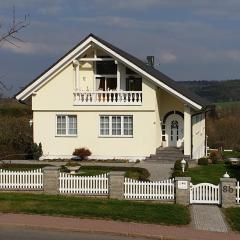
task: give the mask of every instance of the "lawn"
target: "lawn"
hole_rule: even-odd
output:
[[[14,171],[24,171],[36,169],[43,168],[47,166],[52,166],[48,164],[17,164],[13,163],[15,164],[10,163],[12,164],[6,163],[8,164],[4,164],[0,165],[0,169],[2,169]]]
[[[187,176],[191,177],[193,185],[194,184],[206,182],[214,184],[218,184],[220,181],[220,179],[224,174],[227,171],[230,176],[230,177],[234,177],[240,180],[240,166],[233,166],[227,165],[223,163],[218,163],[220,164],[213,164],[205,166],[198,166],[193,168],[189,168],[187,172],[186,171],[186,176]]]
[[[149,223],[172,225],[187,225],[190,221],[190,216],[188,207],[183,206],[176,204],[147,203],[131,201],[90,198],[80,197],[48,195],[40,194],[41,195],[32,194],[10,193],[0,193],[0,212],[39,214],[62,216],[72,216],[85,218],[111,219],[116,220]]]
[[[126,177],[138,180],[147,180],[150,175],[150,174],[146,169],[137,167],[121,167],[115,166],[117,167],[111,166],[82,166],[80,170],[80,173],[82,170],[82,173],[76,175],[85,176],[93,176],[102,174],[107,173],[111,171],[124,171],[125,173],[125,177]],[[1,166],[0,164],[0,169],[10,170],[15,171],[23,171],[37,169],[42,168],[48,166],[52,166],[48,164],[2,164]],[[66,170],[62,165],[61,171]]]
[[[86,176],[92,176],[110,172],[111,171],[122,171],[126,172],[125,174],[125,178],[126,177],[139,180],[148,180],[148,178],[150,175],[150,174],[146,169],[137,167],[123,167],[115,166],[117,167],[111,166],[82,166],[80,169],[80,173],[81,171],[84,172],[77,175]]]
[[[240,231],[240,208],[226,208],[228,209],[224,209],[224,212],[228,221],[231,226],[233,230]]]

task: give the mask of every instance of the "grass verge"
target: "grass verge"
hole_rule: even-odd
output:
[[[198,166],[193,168],[189,168],[187,172],[186,171],[186,176],[191,177],[193,185],[194,184],[206,182],[214,184],[218,184],[220,180],[220,179],[224,174],[226,171],[231,176],[229,177],[238,178],[236,179],[240,180],[240,168],[237,166],[233,166],[227,165],[223,163],[218,163],[220,164],[213,164],[205,166]]]
[[[232,229],[236,231],[240,231],[240,208],[228,208],[223,210],[225,215],[226,215],[227,220],[229,223]]]
[[[92,218],[107,219],[148,223],[171,225],[187,225],[190,221],[189,209],[187,207],[175,204],[146,203],[142,202],[126,201],[103,199],[66,196],[53,196],[41,194],[42,195],[15,193],[0,193],[0,212],[39,214],[53,215],[58,216],[72,216],[86,218]]]
[[[21,164],[9,163],[5,163],[1,165],[0,164],[0,169],[15,171],[24,171],[36,169],[43,168],[47,166],[52,166],[48,164]]]

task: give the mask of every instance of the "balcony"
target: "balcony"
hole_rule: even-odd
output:
[[[142,105],[142,91],[74,91],[74,105],[89,105],[87,106],[94,105],[117,105],[121,106],[125,105],[134,106],[138,106]]]

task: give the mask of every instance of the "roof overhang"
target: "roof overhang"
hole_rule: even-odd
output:
[[[71,62],[82,54],[89,48],[91,47],[93,43],[114,57],[119,61],[125,64],[136,71],[140,74],[153,82],[158,86],[163,89],[172,94],[195,109],[200,110],[204,107],[190,99],[176,90],[164,83],[159,79],[156,78],[132,62],[122,56],[115,51],[110,48],[91,35],[90,35],[78,45],[74,49],[69,51],[66,55],[48,69],[25,88],[15,95],[15,98],[19,101],[24,101],[28,98],[34,93],[38,91],[42,86],[59,72],[66,66],[71,63]]]

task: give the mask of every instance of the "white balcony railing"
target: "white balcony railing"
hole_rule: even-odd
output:
[[[74,105],[142,105],[142,91],[75,91],[74,94]]]

